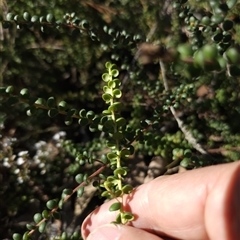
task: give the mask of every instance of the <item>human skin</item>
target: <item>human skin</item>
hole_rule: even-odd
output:
[[[240,240],[240,161],[237,162],[217,165],[194,170],[188,171],[170,176],[161,176],[148,183],[142,185],[134,190],[131,194],[124,196],[124,202],[125,210],[133,213],[136,219],[128,225],[120,225],[108,224],[114,221],[117,213],[108,211],[109,207],[116,199],[106,203],[93,211],[85,220],[82,225],[82,235],[84,239],[91,240],[119,240],[136,239],[140,240],[145,239],[151,240],[168,239],[199,240]]]

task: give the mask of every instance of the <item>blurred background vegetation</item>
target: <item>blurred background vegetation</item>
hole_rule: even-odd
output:
[[[30,99],[54,97],[57,102],[66,101],[71,108],[91,110],[96,114],[100,114],[106,107],[102,98],[102,84],[101,76],[105,70],[104,64],[108,61],[115,63],[119,70],[122,86],[124,110],[122,114],[129,122],[129,126],[139,131],[147,126],[151,126],[135,144],[135,156],[141,155],[148,162],[153,156],[161,156],[169,165],[175,159],[185,167],[190,169],[203,166],[238,160],[240,156],[240,112],[239,79],[240,3],[236,1],[172,1],[138,0],[70,1],[54,0],[50,1],[9,0],[5,3],[1,0],[0,33],[0,152],[0,239],[8,238],[16,231],[24,231],[24,226],[20,224],[21,218],[36,201],[40,210],[47,200],[58,197],[65,186],[75,187],[74,176],[80,171],[94,171],[76,161],[76,155],[85,151],[92,155],[99,155],[103,147],[103,132],[91,132],[87,126],[81,126],[75,118],[71,125],[64,125],[64,116],[60,115],[50,119],[46,110],[40,108],[32,115],[30,105],[23,101],[13,104],[12,100],[6,92],[17,95],[24,88],[28,88]],[[194,137],[211,156],[207,158],[196,150],[186,139],[169,107],[174,106],[178,116],[192,133]],[[165,64],[170,91],[165,91],[161,71],[158,61],[159,57]],[[201,56],[205,45],[210,46],[209,62],[205,62]],[[184,158],[184,152],[187,148],[193,153],[188,159]],[[235,49],[233,58],[227,54],[228,49]],[[211,55],[212,49],[217,49],[216,55]],[[224,22],[233,26],[223,27]]]

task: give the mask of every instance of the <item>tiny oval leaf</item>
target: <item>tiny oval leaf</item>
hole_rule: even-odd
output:
[[[120,202],[116,202],[114,203],[109,207],[109,211],[112,211],[110,212],[114,211],[118,211],[121,207],[121,203]]]

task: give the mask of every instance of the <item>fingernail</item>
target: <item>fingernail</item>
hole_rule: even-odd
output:
[[[121,234],[121,232],[119,228],[119,226],[112,224],[106,224],[108,225],[104,225],[96,229],[92,232],[89,235],[87,239],[88,240],[118,240]]]

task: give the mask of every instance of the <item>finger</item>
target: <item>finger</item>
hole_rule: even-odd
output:
[[[240,235],[240,219],[240,186],[240,162],[225,164],[189,171],[171,176],[163,176],[156,179],[135,189],[131,194],[124,197],[125,210],[135,214],[135,220],[131,223],[134,227],[147,230],[160,236],[169,236],[173,238],[188,239],[190,240],[195,239],[210,239],[237,239]],[[90,214],[85,220],[82,226],[82,233],[83,237],[87,237],[91,231],[102,225],[115,220],[116,213],[108,210],[114,200],[100,206]]]
[[[109,225],[104,225],[96,229],[88,236],[87,240],[127,240],[131,239],[144,240],[162,240],[162,238],[156,236],[141,229],[136,228],[129,226],[121,225],[107,224]]]

